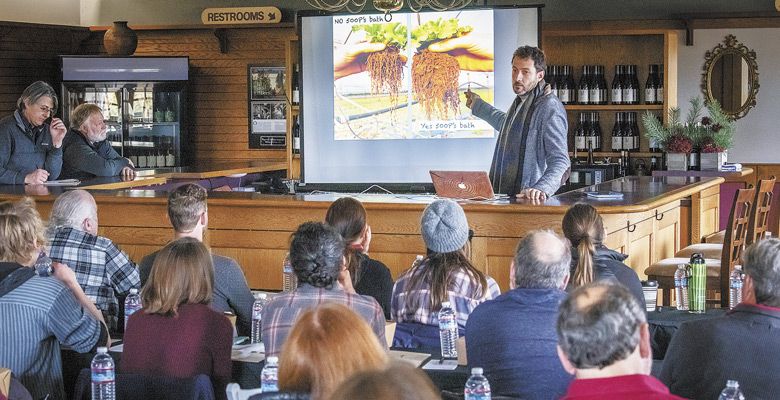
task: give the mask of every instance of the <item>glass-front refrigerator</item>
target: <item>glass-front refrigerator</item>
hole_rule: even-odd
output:
[[[191,142],[188,138],[186,118],[187,112],[188,57],[114,57],[62,56],[62,118],[68,125],[70,113],[81,103],[94,103],[101,109],[107,126],[107,138],[119,154],[130,159],[137,168],[158,168],[186,166],[190,164],[192,153]]]

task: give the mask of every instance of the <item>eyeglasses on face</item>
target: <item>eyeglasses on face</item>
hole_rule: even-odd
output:
[[[49,106],[36,104],[36,107],[42,112],[48,116],[52,116],[56,114],[56,109],[48,107]]]

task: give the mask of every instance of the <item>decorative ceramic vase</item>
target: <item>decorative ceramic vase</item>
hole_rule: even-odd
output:
[[[104,47],[109,55],[132,55],[135,51],[137,47],[137,35],[133,30],[129,28],[126,21],[115,21],[113,27],[106,31],[103,40]]]

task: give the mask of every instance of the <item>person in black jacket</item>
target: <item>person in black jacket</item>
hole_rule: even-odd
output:
[[[745,251],[743,264],[745,277],[742,289],[742,302],[725,315],[715,318],[684,322],[673,336],[664,360],[659,379],[668,386],[672,393],[692,399],[716,399],[728,380],[737,380],[746,399],[777,399],[780,393],[780,356],[780,266],[780,239],[774,238],[757,241]]]
[[[571,277],[568,290],[570,290],[597,280],[614,280],[626,286],[644,308],[645,302],[641,284],[635,271],[623,263],[627,256],[606,247],[603,243],[605,235],[602,218],[593,206],[586,204],[575,204],[564,215],[562,227],[565,236],[573,245]]]
[[[120,156],[107,139],[107,129],[101,109],[95,104],[86,103],[80,105],[73,110],[70,121],[71,129],[66,135],[63,143],[63,165],[61,175],[61,179],[84,179],[108,176],[121,176],[127,180],[132,180],[135,175],[134,166],[130,159]]]
[[[367,216],[366,211],[360,201],[350,197],[343,197],[332,203],[327,212],[325,222],[336,229],[340,233],[346,244],[345,255],[347,262],[347,267],[355,290],[358,294],[372,296],[382,308],[386,319],[390,320],[390,303],[393,287],[393,281],[389,268],[384,264],[367,256],[371,239],[371,229],[367,222]]]

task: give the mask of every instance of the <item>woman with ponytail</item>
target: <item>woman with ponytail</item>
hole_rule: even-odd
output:
[[[572,244],[572,269],[569,290],[599,280],[615,280],[627,287],[643,306],[645,302],[642,287],[636,272],[623,263],[627,256],[607,248],[603,243],[606,234],[601,217],[593,206],[586,204],[576,204],[569,209],[564,216],[562,224],[562,229],[565,236]]]
[[[325,222],[340,233],[345,242],[345,258],[352,285],[357,294],[371,296],[379,303],[383,310],[386,319],[390,320],[390,303],[393,287],[393,279],[390,271],[385,264],[368,256],[368,252],[371,239],[371,229],[367,222],[367,213],[360,201],[350,197],[343,197],[332,203],[327,212]]]

